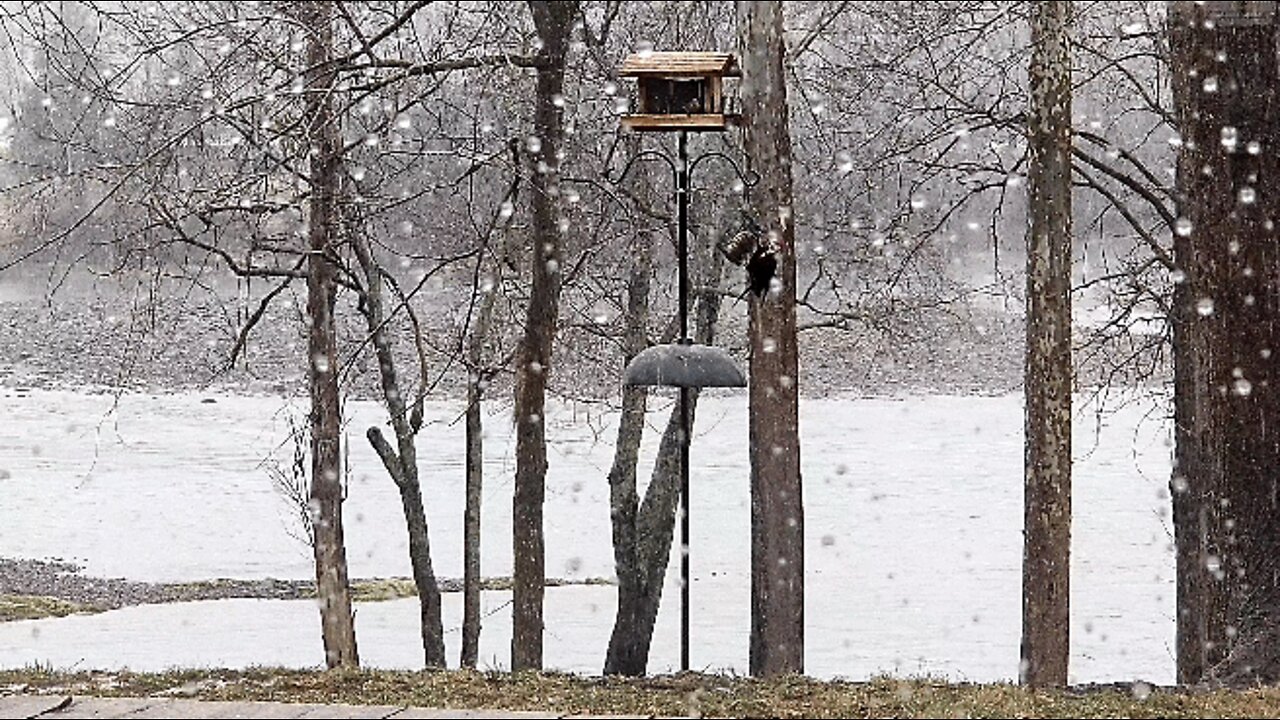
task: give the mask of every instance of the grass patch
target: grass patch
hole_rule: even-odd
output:
[[[352,601],[361,602],[386,601],[417,596],[416,585],[412,580],[401,578],[386,579],[358,580],[353,582],[351,587]]]
[[[202,580],[182,582],[165,583],[160,586],[170,594],[176,597],[216,597],[220,594],[251,583],[247,581],[239,581],[228,578],[217,578],[219,579]]]
[[[409,578],[375,578],[373,579],[359,579],[352,582],[352,599],[356,602],[370,602],[394,600],[417,596],[416,584]],[[614,582],[607,578],[593,577],[578,579],[547,578],[544,584],[548,587],[554,587],[570,585],[610,585]],[[480,582],[481,591],[509,590],[512,588],[512,580],[509,576],[482,578]],[[462,591],[462,582],[458,580],[442,580],[440,584],[440,590],[445,593]],[[314,597],[314,588],[308,588],[307,597]]]
[[[0,622],[5,622],[53,617],[62,617],[78,613],[95,613],[103,611],[97,606],[71,602],[53,597],[28,595],[0,595]]]
[[[1280,717],[1280,689],[1199,692],[1151,687],[1144,684],[1037,691],[1006,684],[956,684],[924,679],[876,679],[869,682],[819,681],[798,677],[763,680],[693,673],[637,679],[586,677],[557,674],[520,674],[471,672],[307,671],[261,668],[238,671],[177,671],[157,674],[119,673],[61,673],[46,668],[0,671],[0,685],[38,691],[123,696],[178,694],[207,699],[402,705],[448,708],[510,709],[589,714],[611,713],[668,716],[863,718],[886,717],[1134,717]]]

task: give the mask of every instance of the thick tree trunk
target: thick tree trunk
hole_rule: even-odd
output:
[[[1070,602],[1072,345],[1071,318],[1071,138],[1070,1],[1052,0],[1031,5],[1032,56],[1029,71],[1031,104],[1028,122],[1030,231],[1027,252],[1027,303],[1025,377],[1025,470],[1021,682],[1034,686],[1064,686],[1068,679]]]
[[[341,145],[338,117],[330,104],[335,75],[331,66],[333,5],[329,2],[306,2],[297,7],[298,17],[309,33],[306,113],[310,151],[310,211],[307,310],[310,322],[308,346],[312,467],[310,498],[314,511],[314,556],[326,662],[329,667],[353,667],[359,665],[351,604],[341,511],[343,494],[340,441],[341,411],[337,374],[336,330],[333,312],[336,294],[334,257],[338,224],[336,202]]]
[[[1175,285],[1172,308],[1174,373],[1174,412],[1175,458],[1170,484],[1176,548],[1176,678],[1180,684],[1200,683],[1208,669],[1222,658],[1221,623],[1213,613],[1203,611],[1210,606],[1209,577],[1205,566],[1208,516],[1205,500],[1210,494],[1208,484],[1216,474],[1208,471],[1214,460],[1213,455],[1201,457],[1202,435],[1207,435],[1207,425],[1198,420],[1198,408],[1204,406],[1205,370],[1196,366],[1209,355],[1205,342],[1210,321],[1200,318],[1196,309],[1197,296],[1184,272],[1195,251],[1191,232],[1174,230],[1175,260],[1184,271],[1183,281]],[[1192,124],[1198,122],[1203,80],[1198,77],[1205,62],[1196,62],[1196,56],[1211,51],[1213,44],[1202,37],[1192,38],[1185,24],[1202,21],[1174,2],[1170,6],[1169,26],[1173,95],[1181,133],[1187,134]],[[1179,153],[1177,172],[1179,211],[1189,229],[1191,207],[1187,200],[1202,162],[1188,148]],[[1218,643],[1206,642],[1211,637],[1218,637]]]
[[[1174,287],[1171,319],[1174,366],[1174,460],[1170,486],[1176,553],[1176,682],[1186,685],[1198,683],[1214,660],[1203,639],[1208,636],[1208,617],[1196,609],[1205,606],[1204,589],[1206,574],[1204,566],[1206,532],[1202,528],[1201,498],[1205,476],[1201,469],[1204,461],[1199,458],[1199,425],[1196,420],[1195,378],[1202,374],[1193,367],[1201,353],[1191,351],[1197,341],[1195,300],[1185,280]],[[1185,259],[1190,255],[1189,238],[1178,235],[1174,240],[1175,258]],[[1197,492],[1191,492],[1189,477],[1198,477]]]
[[[754,209],[776,250],[777,268],[773,287],[761,296],[751,296],[749,312],[750,355],[749,422],[751,467],[752,559],[750,673],[759,677],[804,672],[804,527],[798,424],[798,355],[796,325],[796,274],[790,143],[784,57],[783,11],[781,1],[738,1],[737,8],[743,77],[741,97],[745,123],[745,150],[761,180],[753,191]]]
[[[1181,220],[1175,250],[1187,287],[1176,298],[1186,305],[1175,310],[1177,349],[1175,419],[1179,444],[1175,484],[1175,529],[1178,548],[1178,678],[1183,681],[1207,680],[1230,685],[1280,682],[1280,435],[1280,397],[1272,353],[1280,342],[1280,258],[1273,221],[1280,213],[1280,110],[1280,69],[1277,65],[1276,2],[1171,3],[1169,28],[1178,119],[1183,140],[1178,175]]]
[[[565,55],[577,10],[577,2],[531,2],[529,7],[542,44],[542,63],[537,69],[534,130],[535,142],[530,143],[532,166],[532,283],[525,327],[518,358],[515,395],[516,455],[517,463],[513,503],[513,608],[512,671],[542,669],[543,606],[545,573],[543,514],[547,460],[545,433],[545,395],[557,325],[562,267],[558,204],[560,151],[563,139],[563,100]]]

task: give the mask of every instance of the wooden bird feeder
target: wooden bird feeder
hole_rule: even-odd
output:
[[[723,79],[727,77],[741,77],[741,71],[731,53],[705,52],[649,52],[633,54],[626,58],[620,71],[620,76],[637,78],[639,91],[638,112],[621,118],[623,126],[638,131],[724,131],[729,124],[737,123],[739,117],[725,112]]]

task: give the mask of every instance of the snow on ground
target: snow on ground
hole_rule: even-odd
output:
[[[801,401],[805,493],[807,670],[814,676],[864,678],[875,672],[930,673],[974,681],[1016,678],[1020,616],[1022,416],[1020,396],[919,396],[892,398],[834,397]],[[262,460],[288,457],[287,415],[303,413],[303,401],[200,393],[106,395],[57,391],[0,389],[0,469],[0,556],[71,559],[85,564],[87,574],[145,580],[189,580],[228,577],[307,578],[312,573],[308,549],[290,535],[292,509],[273,487]],[[1143,393],[1100,414],[1095,406],[1080,409],[1076,433],[1072,681],[1173,680],[1173,559],[1167,493],[1170,448],[1164,396]],[[321,663],[316,610],[313,602],[231,600],[129,608],[100,615],[0,624],[0,667],[39,662],[87,668]],[[748,467],[745,394],[729,393],[704,398],[692,450],[693,662],[699,668],[746,671],[749,591]],[[573,577],[612,575],[606,479],[617,419],[603,404],[559,405],[549,414],[550,464],[546,513],[548,574]],[[372,402],[350,401],[350,492],[346,510],[350,562],[353,576],[408,575],[407,549],[396,491],[361,436],[382,414]],[[432,402],[419,445],[437,572],[444,577],[461,575],[462,432],[459,403]],[[547,590],[547,666],[598,673],[614,612],[613,587],[587,586]],[[484,573],[509,574],[512,441],[509,414],[494,405],[487,421]],[[419,667],[415,600],[358,605],[357,628],[365,663],[385,667]],[[488,593],[482,661],[500,668],[509,652],[508,594]],[[676,563],[672,564],[650,670],[671,669],[678,651]],[[642,460],[642,478],[648,475],[667,403],[651,413]],[[457,643],[461,597],[446,597],[448,643]]]

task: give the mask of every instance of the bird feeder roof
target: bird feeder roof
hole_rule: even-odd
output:
[[[624,77],[665,77],[669,78],[684,77],[741,77],[741,71],[733,54],[718,52],[649,52],[631,54],[625,59],[619,74]]]

